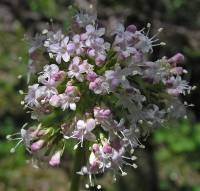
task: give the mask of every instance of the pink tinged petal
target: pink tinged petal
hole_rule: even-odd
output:
[[[37,151],[42,148],[42,147],[44,144],[44,140],[39,140],[35,142],[31,145],[31,150],[33,151]]]
[[[87,40],[86,40],[85,44],[87,47],[91,47],[91,40],[89,39]]]
[[[96,124],[95,120],[91,118],[89,119],[87,119],[86,123],[86,127],[87,131],[91,131],[95,128]]]
[[[71,52],[75,50],[75,48],[76,48],[74,43],[69,43],[67,46],[67,51]]]
[[[68,94],[73,94],[74,93],[76,88],[74,87],[76,86],[68,85],[66,88],[65,93]]]
[[[96,77],[97,79],[97,74],[94,72],[89,72],[87,75],[87,80],[91,82],[95,81]]]
[[[94,57],[95,55],[95,50],[94,49],[90,49],[88,50],[88,54],[90,57]]]
[[[57,151],[51,158],[49,162],[49,165],[54,166],[52,167],[57,166],[60,164],[61,154],[62,156],[62,151]]]
[[[95,153],[100,151],[99,145],[97,144],[93,144],[92,149],[93,152]]]
[[[83,41],[87,40],[88,36],[85,32],[83,35],[82,33],[80,37],[82,41]]]
[[[49,103],[49,104],[55,107],[59,107],[61,104],[61,100],[59,96],[58,95],[54,95],[50,98]]]
[[[59,71],[59,72],[55,74],[52,76],[53,80],[58,81],[59,81],[63,80],[65,76],[65,72],[63,71]]]
[[[95,27],[92,25],[87,25],[86,28],[87,33],[90,33],[88,34],[95,32]]]
[[[94,91],[98,86],[96,82],[90,82],[89,87],[89,89]]]
[[[167,90],[168,94],[175,96],[179,96],[179,95],[181,92],[176,89],[169,89]]]
[[[95,60],[95,62],[97,66],[101,66],[104,62],[106,58],[104,55],[99,55]]]
[[[86,125],[84,121],[82,120],[78,120],[77,123],[77,129],[79,130],[87,128],[86,127]]]
[[[112,148],[109,144],[105,144],[103,147],[103,152],[106,154],[111,154],[112,152]]]
[[[73,35],[73,40],[75,43],[79,43],[80,41],[80,35],[75,35],[74,37]]]
[[[66,62],[68,62],[70,60],[70,56],[68,52],[66,52],[66,53],[62,55],[63,60]]]
[[[97,159],[94,153],[93,152],[90,154],[89,161],[90,165],[94,165],[92,164],[96,163]]]
[[[79,65],[81,61],[81,58],[77,56],[73,58],[73,62],[72,63],[76,65]]]

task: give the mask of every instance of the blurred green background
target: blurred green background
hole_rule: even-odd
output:
[[[132,23],[142,28],[147,22],[152,22],[152,33],[162,26],[165,30],[160,36],[161,40],[167,42],[167,46],[161,49],[157,47],[152,55],[152,60],[165,55],[171,56],[173,53],[180,52],[184,53],[187,59],[185,65],[189,72],[186,78],[194,85],[199,86],[200,82],[200,0],[161,0],[157,1],[153,0],[101,0],[97,1],[75,0],[0,0],[0,191],[66,191],[68,187],[70,179],[67,174],[68,169],[67,164],[58,169],[34,169],[27,161],[31,159],[24,150],[23,147],[19,148],[15,154],[10,154],[9,151],[13,144],[5,140],[6,135],[17,131],[30,118],[25,113],[20,105],[21,97],[19,93],[19,89],[25,89],[26,85],[27,57],[27,50],[28,46],[26,38],[32,36],[46,27],[51,19],[55,26],[68,26],[70,11],[67,6],[74,3],[82,9],[89,9],[93,4],[93,9],[98,11],[99,17],[104,25],[108,26],[118,21],[124,21],[128,24]],[[186,100],[195,104],[194,108],[188,108],[189,120],[182,120],[176,124],[169,124],[169,127],[156,130],[148,139],[146,143],[146,149],[137,151],[138,160],[137,160],[139,168],[135,170],[130,169],[129,175],[120,179],[116,184],[110,184],[111,178],[108,174],[101,181],[107,191],[158,191],[200,191],[200,94],[198,87]],[[68,162],[67,156],[63,163]],[[18,79],[20,74],[24,78]]]

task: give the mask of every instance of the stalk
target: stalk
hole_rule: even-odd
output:
[[[83,150],[84,152],[83,148],[79,147],[78,147],[75,154],[74,165],[71,177],[72,177],[71,182],[71,184],[70,191],[79,191],[80,185],[80,175],[77,174],[78,170],[79,172],[82,166],[84,156],[83,155]]]

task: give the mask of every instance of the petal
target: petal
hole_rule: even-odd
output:
[[[92,25],[87,25],[86,28],[87,33],[93,33],[95,31],[95,27]]]
[[[56,57],[56,61],[59,65],[61,62],[61,55],[59,53]]]
[[[76,104],[74,103],[70,103],[69,106],[71,110],[75,111],[76,109]]]
[[[92,119],[87,119],[86,124],[87,131],[91,131],[95,128],[96,124],[95,120],[91,118]]]
[[[62,43],[65,47],[67,45],[69,41],[69,37],[67,36],[63,39]]]
[[[97,36],[103,36],[105,33],[105,28],[101,28],[97,30]]]
[[[63,60],[66,62],[68,62],[70,60],[70,56],[67,51],[66,53],[62,55]]]

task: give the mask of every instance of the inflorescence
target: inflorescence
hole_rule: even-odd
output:
[[[38,162],[47,162],[52,166],[58,166],[67,145],[72,142],[74,151],[78,148],[83,149],[85,153],[89,153],[87,162],[77,173],[83,175],[88,175],[92,187],[95,175],[104,173],[106,171],[112,171],[114,180],[119,173],[123,176],[127,174],[124,167],[129,166],[136,168],[134,149],[139,148],[144,148],[140,138],[155,128],[163,126],[169,120],[176,119],[184,115],[184,105],[179,100],[179,95],[189,93],[193,88],[181,76],[188,72],[179,65],[184,61],[184,57],[180,52],[170,58],[164,57],[155,61],[149,61],[147,56],[153,52],[153,47],[165,45],[156,38],[163,29],[159,29],[157,34],[150,38],[150,23],[143,30],[138,30],[135,25],[124,26],[120,23],[110,35],[106,35],[106,29],[99,26],[95,17],[82,13],[75,16],[73,25],[68,33],[64,34],[61,30],[57,31],[44,29],[41,34],[36,36],[29,51],[29,72],[30,76],[28,89],[28,93],[19,92],[26,95],[22,103],[31,114],[32,119],[36,121],[32,127],[24,126],[19,134],[8,135],[8,140],[18,140],[16,147],[11,149],[12,153],[22,141],[28,150]]]

